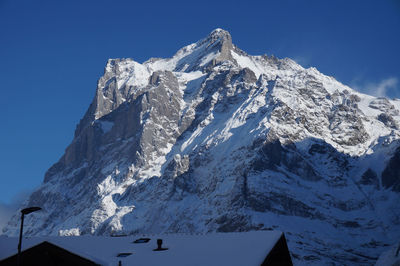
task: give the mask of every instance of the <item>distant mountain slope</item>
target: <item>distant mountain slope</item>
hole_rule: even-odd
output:
[[[129,59],[110,59],[98,84],[95,98],[76,129],[74,139],[60,160],[47,171],[42,186],[32,194],[27,204],[41,206],[45,211],[27,216],[25,231],[28,235],[63,235],[131,233],[238,231],[279,229],[286,233],[289,247],[296,262],[300,264],[371,264],[386,247],[400,238],[400,115],[400,101],[374,97],[357,92],[312,68],[305,69],[289,58],[279,59],[272,56],[251,56],[235,46],[229,33],[218,28],[205,38],[181,49],[170,59],[153,58],[141,64]],[[19,217],[15,215],[3,232],[9,235],[18,235]]]

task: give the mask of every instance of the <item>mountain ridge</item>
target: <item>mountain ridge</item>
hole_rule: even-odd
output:
[[[400,132],[398,128],[400,101],[374,97],[357,92],[313,68],[305,69],[290,59],[281,59],[271,56],[251,56],[235,46],[229,33],[218,28],[204,38],[179,50],[173,57],[165,59],[150,59],[141,64],[129,59],[109,59],[103,76],[99,79],[94,100],[77,126],[73,140],[60,160],[47,171],[42,186],[32,194],[27,204],[43,206],[44,212],[27,217],[26,235],[52,234],[63,235],[130,233],[237,231],[278,229],[286,232],[293,258],[300,264],[347,263],[363,264],[372,262],[387,244],[392,244],[399,235],[400,210],[397,206],[400,190],[400,169],[398,165],[400,150]],[[3,232],[9,235],[17,235],[19,216],[14,216]]]

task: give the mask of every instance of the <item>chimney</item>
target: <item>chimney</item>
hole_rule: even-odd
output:
[[[162,246],[163,240],[161,239],[157,239],[157,248],[152,250],[155,251],[161,251],[168,250],[168,248],[163,248]]]

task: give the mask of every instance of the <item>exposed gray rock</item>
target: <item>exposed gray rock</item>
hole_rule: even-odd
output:
[[[379,110],[389,115],[397,115],[399,114],[399,110],[396,109],[393,104],[391,104],[387,98],[381,98],[383,97],[375,99],[374,100],[370,102],[369,107],[375,109]]]
[[[363,143],[369,138],[369,136],[363,125],[361,117],[358,113],[357,109],[348,106],[348,105],[341,104],[334,107],[330,116],[329,115],[330,127],[335,137],[335,142],[341,145],[353,146],[358,144]]]
[[[377,119],[383,123],[388,127],[395,129],[398,129],[398,125],[397,123],[392,116],[385,113],[380,113],[382,114],[378,115]]]

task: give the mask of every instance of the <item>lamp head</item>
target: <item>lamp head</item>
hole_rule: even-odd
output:
[[[29,207],[24,209],[23,210],[22,208],[21,213],[25,215],[30,213],[33,212],[41,210],[41,208],[39,207]]]

